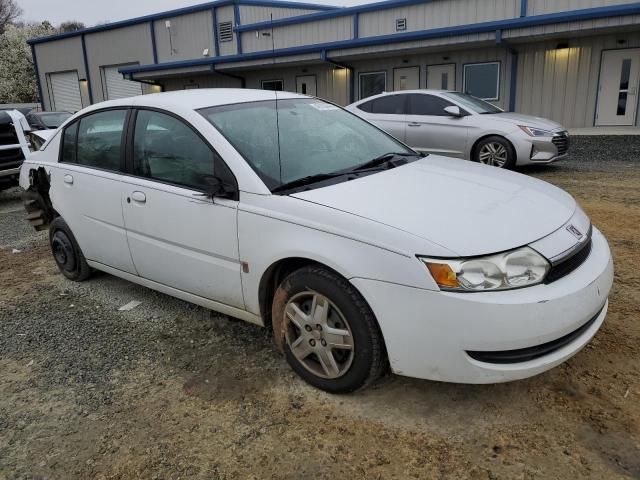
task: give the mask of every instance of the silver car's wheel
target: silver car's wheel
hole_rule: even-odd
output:
[[[479,161],[484,164],[500,167],[504,166],[508,159],[508,153],[506,148],[502,144],[495,142],[490,142],[483,145],[479,152]]]
[[[325,296],[312,291],[304,291],[292,297],[285,306],[285,340],[295,358],[307,370],[318,377],[328,379],[336,379],[342,377],[349,369],[354,359],[354,344],[353,337],[349,323],[340,310]]]
[[[511,169],[515,167],[516,163],[516,153],[514,148],[510,142],[503,137],[499,136],[491,136],[480,140],[474,149],[473,160],[491,166],[507,169]]]

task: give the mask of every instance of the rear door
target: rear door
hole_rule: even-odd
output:
[[[438,96],[427,94],[410,94],[408,99],[407,114],[406,143],[415,149],[423,152],[434,153],[455,157],[464,158],[469,127],[466,117],[453,117],[443,110],[447,107],[454,104]]]
[[[73,232],[87,260],[97,262],[125,272],[136,274],[127,243],[121,203],[125,161],[123,145],[129,109],[110,109],[89,114],[69,125],[63,130],[58,168],[51,169],[51,192],[53,203]]]
[[[406,104],[407,94],[395,94],[378,97],[357,106],[357,108],[365,113],[359,113],[359,115],[381,128],[396,138],[401,141],[405,141],[406,125]]]
[[[197,131],[180,118],[166,112],[142,109],[137,112],[130,130],[128,168],[133,174],[125,179],[123,195],[124,214],[131,254],[140,276],[161,284],[233,307],[244,308],[241,284],[241,267],[239,259],[237,228],[237,200],[217,198],[213,200],[202,195],[215,175],[234,182],[231,172],[218,155]]]

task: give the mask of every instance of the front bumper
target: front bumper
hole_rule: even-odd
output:
[[[586,345],[602,325],[607,311],[607,298],[613,282],[613,265],[608,244],[600,232],[594,229],[592,250],[587,260],[571,274],[550,284],[509,291],[478,293],[457,293],[425,290],[367,279],[351,279],[353,283],[366,298],[378,319],[385,341],[392,370],[397,374],[424,379],[475,384],[504,382],[529,377],[545,371],[567,360]],[[466,352],[500,352],[526,349],[554,342],[577,331],[576,335],[556,349],[534,359],[512,363],[491,363],[476,360]],[[580,330],[591,320],[591,324]]]
[[[517,132],[507,137],[514,146],[517,156],[517,165],[548,164],[564,159],[568,156],[569,146],[569,140],[568,133],[564,132],[559,132],[553,137],[530,137],[521,132]]]

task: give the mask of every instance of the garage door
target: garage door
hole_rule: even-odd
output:
[[[81,96],[77,71],[68,71],[70,72],[53,73],[49,74],[50,88],[52,99],[53,109],[60,111],[64,111],[75,112],[82,109],[82,105]]]
[[[119,66],[103,67],[103,76],[106,93],[106,99],[112,100],[130,97],[140,95],[142,94],[142,87],[140,83],[124,79],[121,73],[117,70],[125,65],[117,65]]]

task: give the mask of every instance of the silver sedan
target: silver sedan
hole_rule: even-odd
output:
[[[519,165],[552,163],[567,156],[569,145],[568,133],[562,125],[547,119],[514,113],[505,112],[492,104],[469,95],[457,92],[432,90],[411,90],[413,91],[388,92],[361,100],[345,108],[382,128],[417,151],[467,159],[502,168],[512,168]]]

